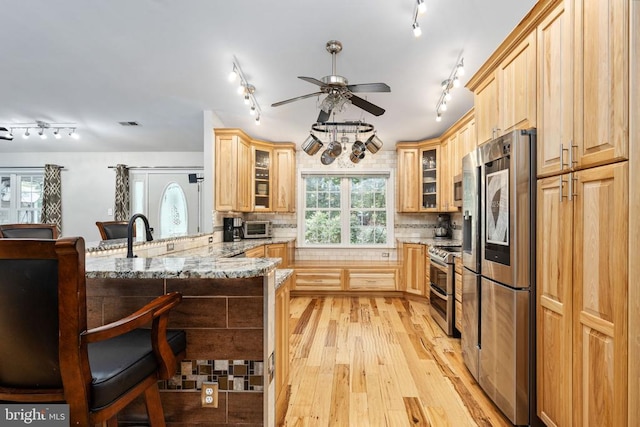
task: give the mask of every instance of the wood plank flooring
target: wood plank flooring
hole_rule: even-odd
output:
[[[447,337],[432,319],[427,302],[383,297],[293,297],[290,306],[291,353],[290,376],[290,396],[284,426],[482,426],[512,426],[486,396],[466,369],[461,357],[460,340]]]

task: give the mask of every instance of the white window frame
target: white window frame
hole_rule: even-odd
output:
[[[44,170],[39,168],[26,168],[14,169],[9,168],[5,169],[0,169],[0,175],[5,176],[9,176],[11,181],[11,185],[10,208],[0,208],[1,210],[9,212],[9,218],[8,223],[21,223],[19,216],[20,216],[20,212],[27,211],[32,211],[37,212],[40,219],[42,218],[42,209],[29,209],[20,207],[20,200],[18,196],[20,195],[19,186],[16,184],[20,181],[19,177],[32,176],[41,176],[44,183]],[[43,187],[41,197],[44,197],[44,189]]]
[[[395,225],[395,219],[394,215],[395,211],[395,183],[393,170],[389,169],[385,170],[335,170],[327,171],[311,169],[307,170],[300,170],[297,178],[301,191],[298,191],[297,214],[297,247],[318,249],[329,248],[378,249],[387,249],[394,248],[395,237],[394,233]],[[387,178],[386,193],[387,242],[384,244],[375,245],[371,244],[351,244],[348,237],[346,243],[336,244],[309,244],[305,243],[305,219],[306,205],[305,201],[306,193],[306,187],[304,179],[310,176],[333,177],[349,178],[365,176],[370,177]],[[341,235],[343,236],[349,236],[350,228],[349,217],[348,213],[350,209],[346,203],[349,199],[349,195],[341,191],[341,206],[343,206],[341,220]]]

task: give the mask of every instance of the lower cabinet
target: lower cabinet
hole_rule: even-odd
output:
[[[455,313],[454,317],[455,327],[459,332],[462,332],[462,318],[463,314],[462,309],[462,260],[459,256],[455,258],[455,282],[454,286],[455,298]]]
[[[289,264],[289,259],[288,252],[289,252],[287,243],[278,243],[276,244],[272,244],[266,245],[265,250],[265,256],[268,258],[281,258],[282,261],[278,268],[288,268]]]
[[[342,263],[304,262],[296,263],[291,267],[295,270],[292,290],[299,291],[327,291],[331,292],[352,291],[397,291],[399,280],[399,265],[393,262],[385,263],[375,263],[365,264],[359,260],[352,263],[346,262]]]
[[[424,265],[428,266],[428,261],[425,265],[425,260],[429,261],[426,252],[426,246],[422,244],[405,243],[402,248],[403,264],[404,288],[406,292],[422,296],[425,295],[425,270],[429,270]]]
[[[276,291],[275,306],[275,325],[276,329],[275,338],[275,384],[276,406],[276,420],[278,425],[281,425],[285,418],[288,402],[288,387],[290,355],[289,354],[289,325],[290,311],[289,304],[290,290],[289,290],[292,280],[290,276]]]
[[[261,258],[265,257],[265,247],[266,246],[262,245],[245,251],[245,257],[250,258]]]
[[[537,389],[538,415],[547,425],[568,426],[619,426],[636,425],[637,420],[627,420],[628,376],[628,291],[628,254],[629,170],[627,161],[538,180],[537,199]]]

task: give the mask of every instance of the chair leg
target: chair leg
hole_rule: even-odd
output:
[[[144,394],[147,412],[149,420],[150,426],[155,427],[166,427],[163,411],[159,390],[157,383],[154,383],[154,385],[146,389]]]

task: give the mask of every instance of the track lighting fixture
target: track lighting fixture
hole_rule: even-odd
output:
[[[413,34],[416,38],[420,37],[422,33],[419,23],[417,21],[419,15],[423,15],[426,11],[426,5],[425,0],[416,0],[416,4],[414,9],[413,18],[413,25],[412,23]]]
[[[452,70],[449,77],[443,81],[441,86],[442,92],[436,106],[436,121],[440,122],[442,118],[441,112],[447,111],[447,103],[452,99],[451,90],[454,88],[460,87],[461,83],[459,77],[464,74],[464,65],[462,55],[461,53],[458,60]]]
[[[73,134],[72,137],[76,139],[80,136],[75,132],[76,128],[74,123],[50,123],[42,121],[37,121],[32,123],[13,123],[5,125],[0,125],[0,131],[8,131],[8,133],[4,135],[0,135],[0,139],[9,140],[13,140],[14,136],[14,130],[19,132],[22,136],[23,139],[28,139],[31,135],[30,130],[35,129],[39,137],[44,140],[48,138],[48,132],[51,130],[55,139],[62,139],[61,130],[68,129]]]
[[[256,124],[259,124],[260,120],[261,110],[257,101],[254,95],[256,88],[248,82],[242,70],[236,57],[234,55],[233,60],[233,67],[231,72],[229,75],[229,81],[233,83],[239,80],[238,94],[244,97],[244,104],[250,106],[250,113],[252,116],[256,115]]]

